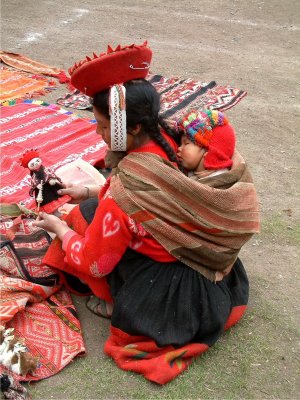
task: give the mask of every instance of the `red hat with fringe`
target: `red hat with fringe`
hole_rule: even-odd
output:
[[[148,73],[152,56],[152,50],[148,47],[147,41],[140,45],[134,44],[122,47],[119,45],[114,49],[109,45],[107,51],[98,55],[94,53],[92,58],[87,56],[86,59],[80,61],[68,70],[71,77],[71,84],[85,94],[92,97],[97,93],[107,89],[114,85],[123,83],[135,79],[141,79],[146,77]]]
[[[37,150],[31,149],[32,150],[27,150],[20,159],[19,161],[20,161],[21,166],[25,167],[23,168],[28,168],[28,163],[34,158],[39,158],[39,152],[38,154]]]

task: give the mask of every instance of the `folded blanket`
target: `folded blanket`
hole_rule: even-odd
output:
[[[58,78],[61,83],[69,82],[69,78],[68,78],[63,70],[55,67],[49,66],[33,60],[21,54],[3,51],[0,51],[0,60],[6,64],[17,69],[28,72],[46,75],[51,76]]]

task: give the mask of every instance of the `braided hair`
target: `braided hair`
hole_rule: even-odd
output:
[[[140,124],[142,129],[141,132],[146,134],[164,150],[170,161],[180,164],[174,150],[162,134],[161,128],[176,141],[176,134],[168,128],[167,124],[159,117],[160,101],[159,95],[153,85],[148,81],[144,79],[140,79],[136,80],[132,80],[123,84],[126,89],[126,111],[127,131],[129,132],[139,124]],[[92,101],[93,106],[102,114],[109,119],[109,89],[96,94],[93,98]]]

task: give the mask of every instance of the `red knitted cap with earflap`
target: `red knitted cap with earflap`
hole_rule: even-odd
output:
[[[235,135],[233,127],[229,124],[221,126],[219,126],[213,129],[213,133],[208,146],[208,150],[205,156],[204,161],[204,167],[207,169],[220,169],[227,168],[231,167],[232,163],[232,157],[234,153],[235,147]]]
[[[204,167],[207,169],[220,169],[232,167],[232,158],[235,148],[235,133],[233,127],[228,122],[227,118],[223,113],[216,110],[205,110],[201,111],[191,111],[182,117],[177,123],[178,128],[182,130],[183,132],[191,141],[199,146],[207,149],[204,160]]]

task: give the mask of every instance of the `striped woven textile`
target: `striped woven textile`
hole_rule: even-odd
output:
[[[62,109],[56,105],[51,105],[38,101],[26,100],[22,103],[1,107],[1,142],[0,147],[1,151],[0,172],[1,187],[0,192],[0,203],[14,203],[22,201],[29,208],[33,199],[29,196],[30,182],[29,170],[22,167],[18,161],[25,150],[34,148],[38,150],[45,166],[55,169],[77,159],[81,158],[93,165],[104,158],[106,150],[106,145],[95,132],[95,121],[81,118],[69,111]]]
[[[203,179],[191,179],[183,174],[169,162],[156,155],[148,153],[131,153],[122,159],[115,170],[111,182],[111,192],[113,197],[123,210],[136,221],[140,222],[149,233],[171,254],[185,264],[201,273],[207,278],[213,281],[222,279],[224,275],[228,273],[236,260],[240,249],[251,237],[255,233],[259,232],[259,207],[256,192],[250,172],[242,157],[236,152],[233,158],[233,165],[231,169],[210,180],[208,176]]]
[[[197,110],[208,109],[212,109],[222,111],[228,110],[240,102],[247,94],[247,92],[231,86],[218,85],[215,81],[204,82],[189,78],[185,79],[174,77],[169,78],[161,75],[149,75],[147,79],[152,83],[160,95],[161,105],[160,114],[168,123],[172,128],[176,125],[175,121],[179,119],[189,110],[193,109]]]
[[[47,75],[48,76],[52,76],[59,79],[60,83],[65,83],[69,81],[69,79],[63,70],[59,68],[46,65],[32,59],[21,54],[3,51],[0,51],[0,60],[4,63],[10,66],[19,70],[37,74]]]
[[[56,85],[54,81],[42,76],[33,75],[19,71],[10,70],[6,68],[2,67],[0,70],[0,101],[1,103],[16,99],[30,98],[44,95],[50,90],[54,89]]]

